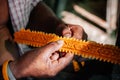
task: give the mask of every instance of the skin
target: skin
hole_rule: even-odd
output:
[[[0,56],[4,57],[4,59],[3,61],[0,57],[1,65],[5,60],[9,59],[13,59],[15,61],[10,62],[10,66],[11,70],[15,77],[17,79],[25,77],[31,77],[29,76],[36,77],[52,77],[54,76],[63,69],[70,63],[74,56],[73,54],[69,53],[64,54],[64,56],[60,56],[58,51],[62,46],[64,43],[64,41],[58,40],[60,41],[53,42],[46,45],[42,47],[34,49],[25,53],[25,54],[18,58],[17,59],[13,57],[10,52],[6,50],[5,43],[5,41],[11,39],[11,36],[6,24],[8,23],[9,16],[9,12],[8,7],[7,0],[0,0],[0,34],[4,35],[5,36],[0,37],[1,41],[0,46]],[[87,36],[82,27],[78,25],[67,24],[67,25],[56,17],[49,7],[48,7],[43,3],[39,3],[33,10],[31,13],[29,22],[28,23],[27,28],[32,29],[30,30],[35,30],[48,32],[52,32],[57,34],[61,36],[69,37],[73,37],[79,39],[86,39],[87,37]],[[37,27],[33,27],[34,26],[38,26]],[[33,26],[32,27],[28,27],[31,26]],[[4,18],[3,16],[4,14]],[[43,12],[45,13],[42,13]],[[3,48],[5,49],[2,49]]]
[[[5,45],[5,41],[8,40],[12,40],[11,34],[10,33],[7,27],[7,22],[9,18],[7,17],[9,17],[7,0],[0,0],[0,65],[7,59],[12,59],[13,61],[14,58],[12,54],[10,54],[9,50],[8,52]]]
[[[12,62],[11,64],[11,68],[16,78],[26,77],[26,76],[30,77],[28,76],[37,77],[50,77],[54,76],[66,66],[69,64],[73,57],[73,54],[67,54],[63,57],[60,58],[58,53],[56,51],[60,49],[63,44],[63,41],[59,41],[50,43],[49,44],[35,50],[33,50],[28,52],[20,58],[16,62]],[[29,59],[29,63],[28,61]]]

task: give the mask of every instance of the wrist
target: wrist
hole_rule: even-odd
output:
[[[27,66],[24,65],[26,64],[22,65],[22,63],[18,63],[17,61],[13,61],[9,63],[9,67],[10,67],[12,73],[16,79],[21,79],[26,78],[31,76],[29,71],[27,70]]]
[[[11,60],[7,60],[3,63],[2,67],[2,71],[3,77],[4,80],[9,80],[9,78],[7,70],[8,64],[10,61]]]
[[[54,32],[55,34],[56,29],[60,27],[60,25],[65,25],[65,23],[61,20],[55,17],[49,17],[45,24],[45,27],[46,25],[50,32],[51,30],[53,34]]]
[[[9,67],[12,73],[16,79],[22,78],[21,70],[18,70],[18,69],[15,62],[14,61],[9,63]]]
[[[9,66],[9,63],[7,67],[7,71],[9,79],[10,80],[16,80],[16,79],[13,74]]]
[[[55,33],[60,36],[64,36],[62,34],[63,30],[67,27],[67,23],[66,25],[63,21],[62,23],[58,24],[56,28]]]
[[[2,70],[1,71],[2,73],[0,73],[0,78],[2,74],[2,80],[15,80],[21,78],[20,73],[16,72],[17,71],[16,68],[14,67],[14,65],[12,65],[10,66],[9,64],[13,62],[11,60],[7,60],[3,63],[2,67],[0,66],[0,67]],[[10,67],[11,67],[11,68]],[[1,79],[1,78],[0,79]]]

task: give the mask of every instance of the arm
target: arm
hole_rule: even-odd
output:
[[[78,25],[67,24],[67,25],[55,15],[53,11],[45,4],[42,2],[40,2],[33,10],[31,13],[28,25],[27,24],[27,28],[31,29],[32,30],[41,31],[55,33],[61,36],[66,36],[66,34],[68,38],[68,36],[71,37],[72,37],[80,39],[85,39],[86,41],[87,35],[84,31],[82,27]]]
[[[33,50],[26,53],[18,59],[10,63],[10,65],[9,65],[12,72],[16,79],[22,78],[25,77],[32,77],[30,76],[37,77],[49,77],[54,76],[60,71],[67,66],[72,59],[73,58],[73,54],[67,54],[63,57],[59,57],[59,55],[56,51],[63,45],[63,42],[61,42],[57,41],[59,42],[54,42],[42,47],[38,49]],[[0,75],[5,75],[1,73],[0,73]],[[7,54],[6,56],[8,57]]]
[[[32,30],[42,31],[47,32],[53,32],[51,33],[55,32],[56,28],[59,24],[65,24],[59,19],[58,19],[51,9],[44,3],[43,2],[39,2],[35,8],[33,10],[30,15],[29,24],[28,22],[27,28],[30,28]]]
[[[32,29],[30,30],[40,31],[49,32],[47,33],[51,32],[49,33],[55,33],[60,36],[69,37],[73,37],[78,39],[87,40],[87,35],[82,27],[79,25],[66,24],[61,20],[58,18],[57,17],[51,9],[46,5],[42,2],[40,2],[33,10],[31,13],[29,22],[27,28]]]
[[[11,70],[13,73],[16,79],[22,78],[25,77],[52,77],[54,76],[68,65],[73,58],[73,54],[67,54],[63,57],[60,57],[59,53],[55,52],[57,51],[62,47],[63,43],[63,41],[59,40],[60,41],[53,42],[46,45],[40,48],[35,49],[27,52],[17,60],[10,63],[10,66]]]
[[[49,44],[37,49],[35,49],[26,53],[18,59],[10,63],[10,67],[12,72],[17,79],[19,78],[26,77],[31,77],[29,76],[38,77],[48,77],[55,76],[56,74],[67,66],[73,58],[73,54],[66,54],[62,57],[59,56],[59,53],[55,52],[57,51],[62,47],[63,43],[64,42],[58,41],[57,42],[49,43]],[[39,17],[37,20],[38,20],[37,23],[41,23],[40,24],[36,24],[36,22],[33,16],[33,19],[31,19],[31,23],[30,24],[30,20],[28,25],[34,25],[32,26],[42,25],[46,27],[41,28],[43,27],[40,26],[40,28],[38,27],[40,29],[46,30],[46,29],[50,32],[55,32],[55,31],[59,26],[59,25],[63,24],[64,26],[63,22],[62,22],[52,14],[52,13],[47,13],[47,11],[49,12],[49,9],[47,10],[45,10],[45,8],[47,8],[41,5],[41,8],[40,9],[44,11],[44,10],[46,11],[45,13],[49,14],[45,16],[43,12],[42,15],[44,16]],[[71,30],[75,31],[74,30],[73,28],[71,29],[66,29],[71,32]],[[53,30],[51,31],[49,31],[49,29]],[[54,30],[51,28],[55,28]],[[63,30],[63,27],[59,27],[62,28]],[[39,14],[38,12],[37,14]],[[36,17],[38,17],[37,15]],[[65,31],[66,33],[66,30]]]
[[[35,49],[27,52],[18,59],[9,63],[10,68],[15,78],[18,79],[28,77],[52,77],[54,76],[68,65],[72,59],[74,55],[72,54],[67,54],[63,57],[61,57],[58,55],[60,54],[56,52],[62,47],[63,43],[63,41],[59,40],[58,41],[50,43],[42,47],[38,48]],[[0,66],[0,78],[1,78],[6,74],[1,73],[2,71],[2,69],[6,71],[6,69],[5,69]],[[6,67],[4,64],[3,65]],[[6,77],[5,75],[4,77]]]
[[[7,27],[7,24],[9,17],[8,7],[7,0],[0,0],[0,64],[1,64],[7,59],[13,59],[13,57],[10,53],[6,48],[5,42],[7,42],[5,41],[12,38]]]

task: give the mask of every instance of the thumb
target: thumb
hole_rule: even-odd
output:
[[[69,37],[67,38],[71,37],[71,34],[65,34],[62,36],[67,37]]]
[[[72,35],[71,36],[72,33],[69,27],[68,27],[64,29],[62,33],[64,37],[71,37]]]
[[[50,53],[54,53],[54,52],[59,50],[63,45],[64,41],[63,43],[63,40],[59,40],[54,42],[49,43],[43,47],[42,46],[42,51],[44,54],[45,52],[47,56],[48,54],[48,56],[52,54]]]

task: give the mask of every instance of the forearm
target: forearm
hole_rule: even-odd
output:
[[[7,39],[10,39],[11,37],[11,36],[8,29],[7,30],[7,26],[6,25],[2,26],[4,25],[0,26],[0,66],[5,60],[12,59],[13,59],[13,53],[11,53],[11,50],[14,48],[12,47],[11,48],[10,50],[8,47],[9,46],[8,43],[10,43],[11,44],[11,41]],[[14,44],[11,45],[12,46],[12,45]]]
[[[59,24],[65,24],[59,19],[58,19],[52,10],[42,2],[40,2],[33,10],[31,13],[30,18],[28,25],[27,29],[28,28],[29,28],[33,30],[43,31],[48,32],[55,32],[57,26],[59,26]]]
[[[0,80],[9,80],[7,79],[12,80],[17,80],[15,79],[19,80],[18,79],[22,80],[20,78],[22,77],[16,77],[21,74],[19,73],[14,73],[15,71],[15,69],[13,70],[10,68],[15,68],[14,65],[11,66],[9,63],[12,63],[8,60],[6,61],[1,65],[0,66]]]
[[[10,33],[10,32],[7,25],[5,24],[1,25],[0,26],[0,65],[4,63],[3,62],[7,60],[11,60],[15,59],[20,55],[16,53],[18,53],[18,49],[15,42],[13,41],[12,36]]]

